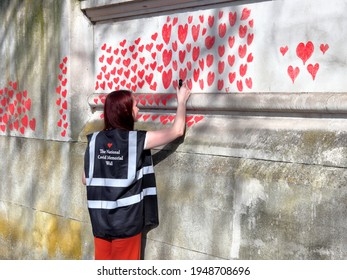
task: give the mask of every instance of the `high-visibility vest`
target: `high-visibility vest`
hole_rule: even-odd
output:
[[[150,150],[144,150],[144,147],[146,135],[146,131],[126,131],[118,129],[103,131],[96,132],[87,136],[88,144],[85,154],[84,163],[84,169],[86,177],[88,207],[94,236],[96,237],[110,239],[131,237],[141,232],[146,228],[150,229],[156,227],[159,223],[156,184],[152,158]]]

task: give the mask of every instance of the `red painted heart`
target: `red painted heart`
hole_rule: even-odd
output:
[[[293,66],[289,66],[287,70],[287,72],[293,83],[293,85],[295,81],[300,72],[300,71],[299,67],[295,67],[295,69]]]
[[[309,64],[307,67],[308,72],[311,74],[313,80],[315,80],[316,75],[319,69],[319,65],[317,62],[315,65]]]
[[[312,42],[310,41],[308,41],[305,45],[303,42],[299,43],[296,49],[296,53],[298,57],[302,60],[304,65],[305,65],[306,61],[310,58],[313,53],[314,49],[314,46]]]

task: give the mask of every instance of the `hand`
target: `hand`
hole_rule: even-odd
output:
[[[187,86],[186,83],[183,83],[183,84],[179,90],[177,86],[176,92],[177,90],[177,98],[178,104],[181,104],[186,105],[187,102],[190,96],[190,90]]]

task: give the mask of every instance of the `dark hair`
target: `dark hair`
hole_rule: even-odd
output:
[[[104,129],[107,130],[117,128],[130,131],[130,130],[134,130],[134,121],[132,109],[133,109],[133,103],[132,92],[127,90],[117,90],[119,91],[114,91],[108,94],[105,101],[104,110],[104,125],[105,125]]]

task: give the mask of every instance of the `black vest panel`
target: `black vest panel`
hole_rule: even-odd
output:
[[[96,132],[87,136],[88,144],[85,154],[84,167],[86,178],[88,207],[94,236],[96,237],[110,239],[131,237],[141,232],[146,228],[146,230],[156,227],[159,223],[156,184],[151,153],[150,150],[144,150],[144,144],[146,136],[146,131],[126,131],[115,129],[113,130]]]

